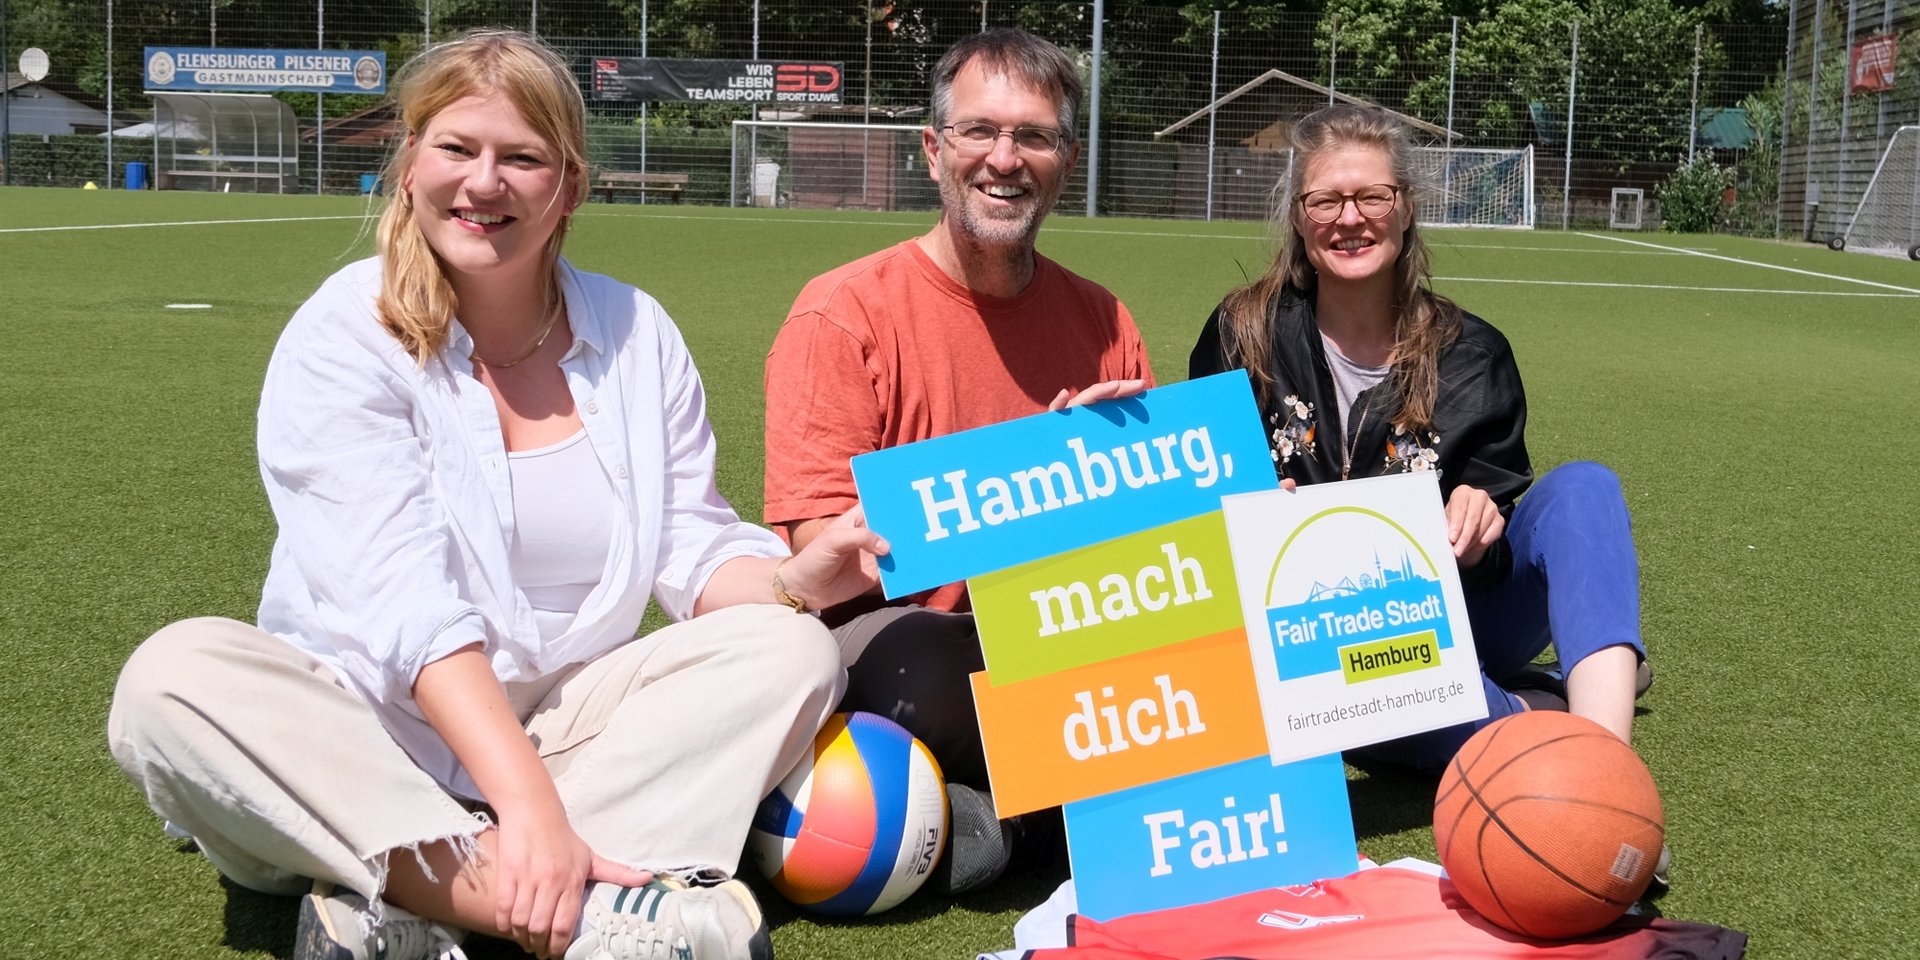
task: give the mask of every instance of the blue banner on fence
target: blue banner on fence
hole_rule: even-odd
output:
[[[386,90],[386,55],[383,51],[254,49],[146,46],[144,57],[145,88],[150,91],[177,91],[200,90],[267,92],[284,90],[360,94],[383,94]]]
[[[1246,373],[1235,371],[1155,389],[1132,398],[1037,415],[853,457],[852,470],[869,525],[891,543],[891,554],[880,561],[886,596],[896,597],[1078,548],[1218,509],[1224,495],[1274,489],[1277,481]]]
[[[1078,912],[1095,920],[1205,902],[1263,887],[1292,885],[1346,875],[1357,868],[1358,858],[1342,757],[1336,753],[1276,766],[1263,757],[1064,805]]]

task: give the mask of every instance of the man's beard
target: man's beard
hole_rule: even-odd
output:
[[[996,214],[983,208],[982,196],[972,183],[964,182],[943,164],[940,186],[944,211],[956,221],[965,235],[980,244],[1001,245],[1032,242],[1042,220],[1051,209],[1058,197],[1060,186],[1056,181],[1048,190],[1029,172],[1023,169],[1016,185],[1026,192],[1014,206]],[[977,179],[989,182],[993,177],[982,174]]]

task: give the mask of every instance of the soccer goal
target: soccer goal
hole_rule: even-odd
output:
[[[1843,248],[1920,260],[1920,126],[1910,125],[1899,128],[1889,142],[1843,235]]]
[[[1420,215],[1423,225],[1461,227],[1529,229],[1535,226],[1534,179],[1534,154],[1531,146],[1517,150],[1469,149],[1430,147],[1417,150],[1417,167],[1427,183],[1440,187],[1439,202],[1421,205]]]
[[[916,125],[802,121],[733,121],[729,206],[775,206],[817,209],[928,210],[939,206],[938,188],[928,179],[921,157],[921,127]]]

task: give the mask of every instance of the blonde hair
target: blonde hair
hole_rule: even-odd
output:
[[[1363,147],[1385,154],[1402,188],[1400,203],[1405,205],[1407,224],[1399,257],[1393,265],[1395,346],[1392,368],[1398,402],[1392,426],[1404,432],[1430,428],[1438,386],[1438,353],[1458,337],[1462,321],[1458,306],[1430,289],[1429,251],[1417,228],[1416,207],[1420,177],[1413,166],[1413,145],[1405,128],[1380,109],[1342,104],[1317,110],[1297,122],[1292,130],[1293,162],[1275,192],[1273,227],[1282,240],[1279,255],[1260,279],[1232,291],[1223,302],[1225,344],[1248,371],[1263,405],[1270,402],[1274,382],[1269,369],[1273,347],[1268,319],[1272,303],[1289,287],[1310,299],[1318,283],[1300,226],[1297,196],[1300,184],[1315,160],[1343,148]]]
[[[585,107],[578,85],[564,59],[536,38],[518,31],[473,31],[423,50],[402,69],[396,96],[406,136],[387,163],[383,176],[386,193],[391,198],[377,227],[378,250],[382,260],[382,286],[376,302],[379,320],[422,365],[445,343],[458,303],[442,265],[415,222],[411,197],[402,186],[420,148],[421,135],[436,114],[467,96],[501,94],[516,108],[528,125],[559,154],[564,183],[572,184],[572,196],[554,198],[570,210],[584,199],[588,184],[585,137]],[[549,308],[558,308],[560,298],[557,265],[570,218],[563,216],[545,245],[544,295]]]

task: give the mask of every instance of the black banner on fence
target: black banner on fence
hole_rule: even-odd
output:
[[[593,98],[614,101],[682,101],[760,104],[838,104],[842,102],[843,79],[841,62],[594,57]]]

